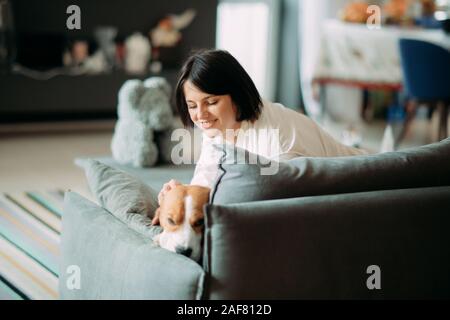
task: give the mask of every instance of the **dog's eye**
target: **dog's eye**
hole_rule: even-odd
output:
[[[170,225],[175,226],[176,224],[172,218],[168,218],[167,220]]]
[[[200,219],[198,220],[194,223],[194,227],[200,227],[204,225],[204,219]]]

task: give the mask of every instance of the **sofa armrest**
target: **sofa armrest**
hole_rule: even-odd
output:
[[[67,192],[64,201],[64,213],[62,223],[63,228],[62,235],[59,291],[62,299],[199,299],[203,291],[204,272],[200,265],[184,256],[178,255],[153,245],[151,240],[130,229],[107,211],[77,194],[72,192]],[[79,270],[81,288],[77,289],[73,278]],[[69,267],[75,265],[75,269]]]
[[[212,299],[326,299],[355,298],[360,299],[421,298],[450,298],[450,251],[447,245],[450,241],[450,187],[434,187],[428,188],[382,191],[252,202],[230,205],[207,205],[204,261],[208,276],[206,280],[208,291],[205,296]],[[370,265],[379,265],[381,272],[381,290],[369,290],[366,283],[371,274],[366,273]]]

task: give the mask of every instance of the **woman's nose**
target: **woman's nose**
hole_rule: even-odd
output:
[[[198,111],[197,116],[199,119],[203,119],[207,118],[208,112],[206,107],[202,106],[200,106],[199,108],[198,106]]]

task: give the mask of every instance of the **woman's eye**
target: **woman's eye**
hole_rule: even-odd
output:
[[[194,109],[197,107],[194,105],[188,105],[188,108],[190,109]]]
[[[217,101],[208,101],[208,103],[207,101],[208,105],[213,105],[217,103]]]
[[[169,224],[173,226],[176,225],[173,219],[172,218],[168,218],[167,220]]]

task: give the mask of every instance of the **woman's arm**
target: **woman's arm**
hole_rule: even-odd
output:
[[[190,184],[193,185],[197,185],[212,188],[214,184],[218,174],[218,166],[221,154],[212,146],[219,141],[203,136],[200,156],[197,162],[193,177]]]

